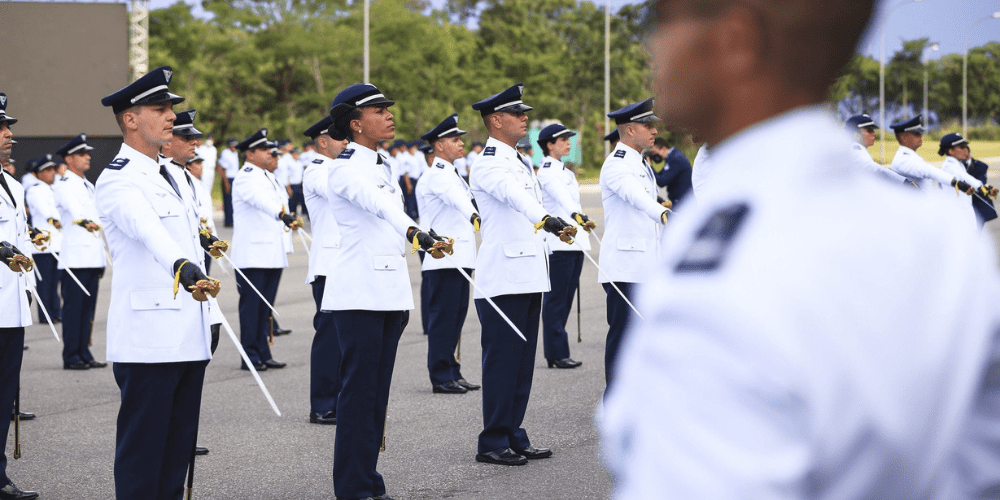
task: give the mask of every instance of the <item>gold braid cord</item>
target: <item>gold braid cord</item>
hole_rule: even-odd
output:
[[[175,299],[179,290],[180,278],[180,273],[183,267],[189,263],[189,260],[184,260],[175,272],[173,287],[173,296]]]

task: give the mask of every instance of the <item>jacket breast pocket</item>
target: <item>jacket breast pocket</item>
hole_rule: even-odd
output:
[[[642,238],[617,238],[617,248],[621,253],[621,258],[620,260],[622,269],[626,271],[637,271],[641,269],[644,263],[644,256],[646,248],[646,239]]]
[[[406,266],[405,258],[397,255],[390,255],[386,256],[373,256],[373,269],[377,271],[396,271]]]
[[[150,201],[153,209],[160,218],[174,217],[178,217],[183,211],[179,205],[172,203],[165,198],[161,198],[157,196]]]
[[[507,281],[511,283],[524,283],[533,281],[539,277],[532,258],[536,255],[538,251],[536,243],[531,241],[524,241],[503,244],[505,273]]]

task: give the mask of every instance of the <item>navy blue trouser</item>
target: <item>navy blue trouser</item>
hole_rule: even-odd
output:
[[[36,287],[42,303],[38,308],[38,313],[39,323],[45,323],[45,317],[41,308],[42,304],[54,321],[61,320],[61,307],[59,295],[59,285],[62,272],[57,268],[58,264],[54,256],[46,253],[37,253],[32,255],[33,259],[41,277],[41,281],[37,283]]]
[[[231,189],[227,192],[223,189],[224,227],[233,227],[233,209]],[[228,178],[228,181],[230,188],[233,186],[234,178]]]
[[[542,311],[543,350],[545,358],[551,360],[568,358],[570,354],[568,336],[565,326],[568,320],[578,286],[584,258],[582,251],[555,251],[549,257],[549,272],[551,291],[543,294]]]
[[[617,291],[608,283],[602,283],[607,295],[607,320],[610,327],[606,338],[605,369],[606,386],[610,386],[614,371],[614,366],[623,337],[631,316],[634,312]],[[632,303],[636,284],[625,282],[614,282]]]
[[[197,434],[203,383],[208,360],[199,361],[166,363],[114,363],[113,370],[116,382],[121,391],[121,407],[118,413],[114,470],[116,498],[120,500],[131,499],[181,499],[184,492],[184,481],[195,444]]]
[[[89,348],[93,324],[100,278],[103,268],[73,268],[72,271],[89,292],[89,297],[85,294],[71,277],[64,275],[61,280],[61,289],[64,302],[63,313],[63,340],[64,346],[62,355],[64,363],[88,362],[95,360]]]
[[[236,272],[236,278],[239,291],[239,306],[240,332],[241,342],[250,360],[255,363],[271,360],[272,356],[268,342],[270,309],[247,283],[240,274]],[[251,282],[273,306],[282,269],[278,268],[247,268],[241,270]]]
[[[542,293],[530,293],[495,296],[491,298],[523,333],[528,342],[520,338],[485,299],[476,299],[475,302],[482,328],[482,380],[484,429],[478,437],[478,452],[483,453],[507,447],[523,450],[531,445],[526,432],[521,426],[526,411],[531,389],[537,343]]]
[[[403,186],[404,200],[405,213],[415,220],[418,218],[418,207],[416,199],[415,190],[419,179],[415,179],[411,177],[410,180],[412,191],[407,193],[405,189],[405,181],[400,182]]]
[[[304,201],[303,187],[301,183],[300,184],[291,184],[292,194],[289,200],[289,213],[295,215],[298,211],[301,205],[301,211],[303,215],[308,215],[308,211]]]
[[[313,319],[313,324],[315,331],[311,349],[310,374],[310,404],[311,412],[321,415],[331,411],[336,412],[337,398],[341,388],[341,382],[339,373],[341,356],[335,323],[331,312],[322,312],[321,307],[326,278],[325,276],[318,276],[311,284],[313,297],[316,305],[316,312]]]
[[[470,284],[456,268],[422,271],[422,281],[427,284],[426,296],[428,306],[426,310],[428,329],[428,352],[427,361],[431,385],[438,385],[463,378],[460,372],[460,365],[456,358],[455,353],[468,311]],[[471,276],[473,269],[464,269]]]
[[[205,269],[205,274],[210,277],[211,266],[212,262],[214,259],[209,253],[205,252],[204,251]]]
[[[11,421],[10,416],[13,410],[15,396],[18,388],[22,362],[24,339],[24,327],[0,328],[0,417],[0,425],[3,429],[2,433],[6,442]],[[0,447],[0,486],[5,485],[11,481],[6,474],[7,460],[4,447]]]
[[[340,377],[343,385],[337,400],[337,415],[338,421],[334,447],[333,479],[336,498],[354,499],[384,495],[386,491],[383,479],[376,469],[385,423],[392,374],[401,331],[402,311],[345,310],[332,312],[341,349]]]

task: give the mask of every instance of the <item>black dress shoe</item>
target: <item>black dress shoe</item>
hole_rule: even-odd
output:
[[[269,369],[277,369],[284,368],[287,364],[273,359],[270,359],[263,362]]]
[[[40,496],[37,492],[31,491],[25,491],[18,488],[11,482],[6,485],[2,488],[0,488],[0,500],[31,500],[36,499]]]
[[[276,328],[273,332],[273,336],[278,336],[287,335],[292,333],[292,329]]]
[[[455,381],[458,385],[464,388],[469,391],[479,390],[481,387],[480,385],[474,384],[467,381],[463,378],[462,378]]]
[[[90,369],[90,364],[86,362],[82,361],[71,363],[64,363],[64,370],[86,370]]]
[[[528,448],[521,450],[513,450],[517,453],[523,456],[528,459],[541,459],[550,457],[552,453],[551,449],[547,448],[536,448],[530,445]]]
[[[102,368],[107,366],[107,363],[94,360],[92,360],[88,362],[88,363],[91,368]]]
[[[433,386],[433,393],[454,394],[464,394],[468,392],[466,388],[460,385],[455,381],[451,381],[441,384]]]
[[[196,445],[195,451],[195,455],[197,456],[201,456],[209,454],[209,449],[205,447],[197,446]]]
[[[337,421],[335,411],[328,411],[321,415],[314,412],[310,412],[309,419],[310,423],[328,425],[336,425]]]
[[[517,453],[508,447],[484,453],[478,453],[476,456],[476,461],[479,462],[502,465],[515,466],[523,465],[529,462],[527,458]]]
[[[32,413],[26,412],[20,412],[20,420],[23,421],[28,420],[32,420],[36,418],[36,415]],[[13,421],[16,414],[12,412],[11,420]]]
[[[562,359],[547,359],[549,369],[550,368],[558,368],[569,369],[578,367],[582,365],[582,362],[576,361],[570,358],[564,358]]]
[[[265,371],[269,368],[264,362],[256,361],[258,362],[253,362],[253,366],[255,370],[259,372],[261,371]],[[249,371],[249,368],[245,364],[241,364],[241,369]]]

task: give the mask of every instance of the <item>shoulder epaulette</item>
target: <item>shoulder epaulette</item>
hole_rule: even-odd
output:
[[[244,172],[251,172],[253,169],[253,167],[249,167],[249,166],[243,169]]]
[[[113,170],[119,170],[130,162],[130,158],[117,158],[111,162],[106,168]],[[65,180],[69,177],[64,177],[60,180]]]
[[[545,162],[542,166],[542,168],[549,168],[551,166],[551,162]]]
[[[444,164],[440,163],[437,163],[436,162],[435,167],[442,169],[444,169],[445,168]]]
[[[338,159],[350,159],[353,155],[355,151],[354,149],[346,149],[340,153],[337,158]]]
[[[310,163],[316,164],[320,164],[323,163],[323,160],[318,158],[314,160]]]
[[[482,155],[485,156],[495,156],[496,150],[497,149],[493,146],[489,146],[484,149]]]
[[[859,144],[854,144],[853,147],[856,150],[863,150],[864,148]]]
[[[626,151],[624,150],[618,150],[614,152],[614,157],[619,158],[624,158],[626,154]]]
[[[750,210],[749,204],[741,202],[717,209],[707,220],[697,232],[694,240],[674,270],[677,274],[707,272],[715,271],[721,266],[738,232],[744,223]]]

